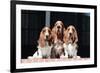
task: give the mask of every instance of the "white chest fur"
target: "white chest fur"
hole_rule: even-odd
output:
[[[37,58],[41,58],[45,57],[49,58],[51,53],[51,48],[53,47],[48,45],[50,44],[47,42],[46,42],[44,47],[42,47],[39,45],[37,46],[38,50],[33,56],[33,57]],[[37,53],[38,53],[38,54],[37,55]]]
[[[42,56],[46,56],[49,57],[51,53],[51,46],[46,46],[42,48],[37,48],[40,49]]]
[[[65,56],[69,57],[68,56],[68,55],[73,57],[76,56],[77,56],[77,44],[64,44],[65,54]]]

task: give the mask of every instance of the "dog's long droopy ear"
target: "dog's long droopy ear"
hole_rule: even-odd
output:
[[[56,29],[55,25],[52,29],[52,32],[55,33],[56,33]]]
[[[44,35],[42,31],[41,32],[39,38],[38,43],[41,48],[43,48],[45,44]]]
[[[76,30],[74,26],[74,29],[75,33],[74,31],[75,41],[73,42],[77,43],[78,41],[78,35]]]
[[[55,37],[56,39],[56,31],[54,26],[51,31],[51,40],[53,44],[54,42]]]
[[[68,33],[67,28],[65,31],[64,29],[64,34],[63,39],[64,43],[67,43],[68,39]]]

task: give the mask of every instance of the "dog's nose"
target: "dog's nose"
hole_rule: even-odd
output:
[[[69,33],[70,37],[72,34],[73,33]]]
[[[46,35],[46,39],[47,38],[50,36]]]
[[[60,27],[61,26],[57,26],[58,30]]]

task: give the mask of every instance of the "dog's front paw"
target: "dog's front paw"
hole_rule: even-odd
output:
[[[61,55],[60,58],[63,59],[65,58],[66,59],[69,57],[67,56]]]
[[[73,56],[74,59],[80,59],[82,57],[78,56]]]

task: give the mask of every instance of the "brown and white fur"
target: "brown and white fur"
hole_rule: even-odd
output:
[[[62,58],[65,54],[63,44],[63,42],[59,41],[55,43],[54,43],[52,48],[51,51],[51,56],[49,57],[54,58]]]
[[[59,41],[63,41],[63,37],[64,25],[62,21],[56,21],[53,28],[52,29],[52,42],[55,43]]]
[[[45,27],[41,30],[38,42],[38,47],[36,48],[38,48],[37,52],[33,55],[33,57],[38,58],[50,58],[51,52],[51,46],[52,48],[51,40],[51,29],[49,27]]]
[[[63,41],[63,37],[64,25],[62,21],[56,21],[53,28],[52,29],[52,40],[53,46],[51,50],[51,58],[59,58],[63,55],[64,55]]]
[[[66,30],[64,32],[64,39],[63,37],[64,44],[63,44],[65,52],[65,56],[69,58],[77,58],[78,57],[77,54],[78,49],[77,51],[78,45],[77,46],[78,38],[77,32],[74,26],[73,25],[69,25],[71,26],[68,26]]]

